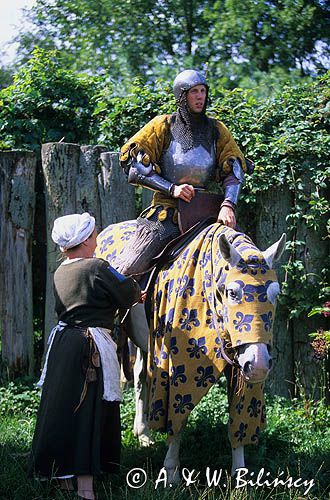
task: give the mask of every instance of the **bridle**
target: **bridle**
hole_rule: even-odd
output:
[[[210,257],[211,265],[211,274],[212,278],[211,283],[211,295],[210,306],[212,313],[213,322],[217,335],[219,341],[220,349],[221,354],[223,359],[230,365],[237,369],[243,374],[243,369],[239,363],[238,358],[237,352],[236,350],[233,358],[229,357],[226,352],[226,345],[225,341],[221,335],[221,331],[220,327],[221,325],[220,321],[221,317],[218,313],[216,307],[216,297],[213,262],[213,244],[217,229],[213,233],[210,239],[211,249]]]

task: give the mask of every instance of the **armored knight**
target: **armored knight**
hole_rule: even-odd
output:
[[[167,243],[180,234],[178,223],[178,198],[190,203],[198,189],[208,190],[215,184],[224,189],[224,199],[219,209],[218,221],[235,228],[236,222],[234,213],[245,172],[247,168],[245,159],[226,126],[220,121],[207,117],[206,112],[208,93],[208,85],[203,75],[196,70],[185,70],[175,78],[173,88],[178,110],[174,114],[157,116],[148,123],[122,147],[120,161],[130,183],[143,186],[153,190],[154,194],[151,205],[138,217],[135,237],[130,242],[123,255],[119,256],[116,263],[117,269],[124,274],[138,274],[147,269],[151,259],[159,253]]]

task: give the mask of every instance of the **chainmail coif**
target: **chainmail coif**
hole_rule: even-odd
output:
[[[205,113],[206,103],[202,112],[194,114],[189,111],[187,100],[187,92],[183,92],[178,103],[178,111],[172,115],[173,124],[171,128],[173,138],[180,144],[184,153],[195,147],[202,145],[210,154],[212,146],[217,138],[217,130],[211,119],[208,118]]]

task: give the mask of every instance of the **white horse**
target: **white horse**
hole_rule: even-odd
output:
[[[276,299],[279,292],[279,286],[272,265],[281,255],[285,246],[285,235],[264,252],[260,252],[248,237],[231,229],[215,224],[202,232],[187,248],[178,260],[161,271],[153,293],[154,310],[152,324],[148,325],[142,304],[131,309],[128,326],[129,336],[139,348],[134,369],[134,378],[136,398],[136,410],[134,430],[142,445],[147,446],[151,443],[148,429],[147,410],[149,398],[149,418],[155,415],[153,423],[157,425],[158,416],[163,414],[163,408],[155,410],[156,406],[151,404],[146,385],[146,360],[148,355],[148,366],[153,365],[156,373],[161,363],[159,352],[167,363],[170,358],[173,365],[169,374],[167,390],[173,390],[179,378],[175,378],[175,360],[165,348],[169,340],[185,336],[191,348],[184,350],[202,357],[207,352],[207,362],[213,366],[206,366],[209,375],[196,384],[205,388],[195,396],[196,403],[229,364],[244,381],[241,391],[240,402],[244,400],[243,392],[250,388],[250,396],[263,389],[262,383],[267,377],[272,364],[269,348],[271,341]],[[168,434],[168,449],[164,462],[168,483],[177,483],[180,478],[179,469],[180,465],[179,454],[182,431],[189,412],[195,405],[190,403],[178,413],[185,413],[183,417],[172,412],[175,418],[182,418],[174,430]],[[187,330],[182,327],[188,323],[182,319],[182,315],[173,313],[169,292],[176,278],[178,286],[175,290],[173,301],[178,302],[178,296],[185,297],[184,304],[189,305],[189,298],[201,287],[202,301],[208,303],[200,319],[193,316]],[[108,227],[99,235],[97,256],[106,258],[110,263],[118,250],[114,253],[112,245],[118,245],[118,234],[127,234],[135,228],[123,223]],[[245,467],[244,454],[244,437],[246,433],[237,431],[231,435],[232,449],[232,476],[238,468]],[[251,434],[252,442],[257,440],[262,420],[261,401],[259,396],[249,398],[260,405],[255,408],[247,407],[253,414],[253,420],[259,422],[257,435]],[[207,347],[196,341],[196,337],[205,339],[205,326],[213,343]],[[186,272],[177,277],[183,261]],[[155,375],[152,384],[160,389]],[[171,309],[171,322],[168,321],[168,309]],[[194,360],[188,359],[186,365],[190,367]],[[186,381],[187,387],[194,382],[190,379]],[[228,349],[228,335],[232,348]],[[160,322],[160,316],[165,310],[165,314]],[[200,329],[190,326],[200,324]],[[178,402],[179,393],[174,393]],[[190,338],[192,330],[195,338]],[[204,317],[207,310],[208,318]],[[198,370],[204,369],[199,365]]]

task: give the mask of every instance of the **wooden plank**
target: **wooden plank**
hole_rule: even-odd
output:
[[[267,382],[267,386],[270,392],[274,394],[278,394],[287,397],[292,392],[294,381],[294,361],[292,324],[288,320],[288,315],[285,307],[278,303],[277,307],[273,333],[273,346],[272,350],[273,364],[273,368]],[[256,242],[261,250],[265,250],[272,244],[279,239],[283,232],[287,232],[286,216],[290,213],[292,202],[292,196],[288,188],[284,186],[279,188],[272,188],[267,191],[260,194],[257,199],[256,220]],[[279,262],[274,265],[280,284],[283,282],[285,273],[282,266],[288,261],[288,252],[284,252]],[[289,240],[291,236],[287,233]]]
[[[55,304],[53,292],[53,275],[61,261],[61,254],[51,238],[51,233],[54,221],[58,217],[68,214],[88,212],[95,216],[97,227],[101,229],[101,210],[98,192],[98,176],[100,169],[100,154],[106,149],[101,146],[80,146],[75,144],[61,143],[50,143],[42,145],[42,165],[45,182],[45,189],[47,220],[47,267],[45,313],[45,342],[51,329],[57,321],[54,308]]]
[[[2,346],[2,364],[10,377],[32,374],[34,367],[33,344],[33,303],[32,280],[32,248],[34,213],[35,198],[34,187],[36,168],[36,157],[34,153],[25,151],[13,151],[9,152],[0,152],[0,253],[1,257],[0,266],[0,334]]]
[[[322,379],[321,363],[315,361],[310,343],[312,340],[309,334],[316,331],[321,327],[326,328],[326,321],[323,316],[319,315],[308,318],[309,307],[298,317],[292,319],[293,329],[293,337],[295,360],[296,381],[299,382],[297,386],[297,396],[303,391],[307,397],[320,398],[321,394],[319,389],[323,382]],[[321,239],[320,234],[327,235],[326,224],[327,222],[326,217],[323,218],[320,229],[316,230],[312,227],[308,227],[303,216],[311,214],[309,205],[302,204],[303,208],[300,213],[300,217],[297,223],[296,241],[305,242],[297,247],[295,258],[303,263],[308,286],[308,291],[312,294],[313,288],[317,296],[320,284],[321,270],[327,267],[329,256],[329,239]],[[311,200],[311,192],[315,190],[309,175],[302,175],[302,181],[304,185],[304,196],[307,200]],[[309,302],[310,298],[303,295],[302,300]],[[320,306],[322,305],[314,302],[313,306]]]
[[[119,165],[119,154],[116,152],[106,152],[101,154],[101,158],[102,164],[99,176],[99,193],[101,209],[101,218],[103,228],[110,224],[132,219],[136,219],[135,202],[135,192],[134,187],[128,184],[126,177]]]

